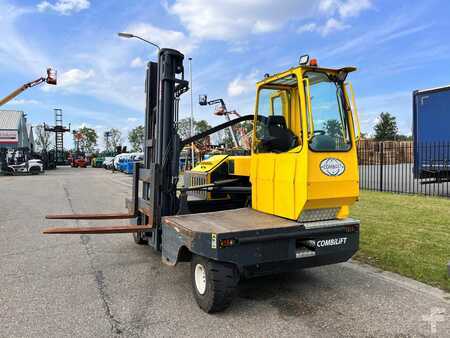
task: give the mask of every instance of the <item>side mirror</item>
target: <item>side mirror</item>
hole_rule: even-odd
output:
[[[47,84],[56,85],[57,83],[57,71],[51,68],[48,68],[47,71],[47,75],[46,82]]]
[[[344,82],[346,80],[348,73],[346,71],[340,70],[337,75],[337,77],[339,81]]]
[[[208,104],[207,97],[207,95],[200,95],[199,98],[199,105],[204,106]]]

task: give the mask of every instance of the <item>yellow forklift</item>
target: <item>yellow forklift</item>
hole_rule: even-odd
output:
[[[358,198],[359,192],[356,144],[360,131],[351,85],[346,80],[348,74],[356,70],[352,67],[334,69],[321,67],[306,55],[301,57],[298,66],[278,74],[265,76],[256,86],[255,114],[238,117],[182,141],[177,132],[179,97],[188,90],[188,82],[184,79],[183,54],[171,49],[160,49],[157,63],[150,62],[147,68],[144,165],[135,165],[132,196],[126,203],[129,212],[123,213],[48,215],[47,219],[131,219],[131,225],[79,227],[59,227],[43,230],[48,234],[61,234],[132,233],[136,243],[150,246],[161,253],[163,263],[174,266],[179,262],[190,261],[193,292],[198,305],[206,312],[222,311],[230,304],[240,279],[347,261],[358,250],[359,236],[359,221],[349,217],[349,208]],[[179,184],[179,155],[184,146],[243,121],[253,121],[252,153],[247,156],[216,155],[201,163],[183,175],[184,185]],[[142,180],[143,191],[138,191]]]

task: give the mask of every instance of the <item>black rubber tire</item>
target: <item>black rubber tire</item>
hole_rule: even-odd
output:
[[[8,167],[7,170],[7,175],[10,176],[15,176],[15,171],[11,168]]]
[[[142,232],[132,233],[134,241],[134,242],[139,245],[146,245],[148,244],[148,240],[147,240],[142,237],[143,235],[143,233]]]
[[[207,313],[219,312],[224,310],[229,307],[235,296],[238,282],[238,272],[236,268],[233,264],[214,261],[194,254],[191,261],[191,282],[195,299],[200,308]],[[201,264],[205,268],[206,274],[206,289],[203,295],[199,293],[195,281],[195,269],[197,264]]]
[[[29,169],[29,173],[32,175],[38,175],[41,171],[42,170],[38,167],[32,167]]]

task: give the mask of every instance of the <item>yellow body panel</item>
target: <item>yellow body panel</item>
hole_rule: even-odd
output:
[[[229,161],[233,161],[233,165],[229,172],[230,175],[243,176],[250,176],[251,166],[251,157],[249,156],[230,156],[227,160]]]
[[[213,169],[225,159],[229,156],[227,155],[214,155],[209,158],[197,164],[192,170],[194,172],[209,172]]]
[[[300,153],[288,153],[276,154],[271,153],[267,154],[252,154],[252,168],[250,180],[252,184],[252,207],[257,210],[287,218],[296,219],[303,207],[306,201],[307,194],[306,189],[306,165],[305,156]]]

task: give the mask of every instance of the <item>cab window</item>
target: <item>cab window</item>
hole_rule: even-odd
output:
[[[292,130],[290,125],[296,103],[292,100],[298,99],[298,91],[297,93],[298,84],[297,77],[293,75],[288,76],[275,80],[261,87],[258,92],[258,104],[256,114],[256,126],[255,131],[256,141],[254,147],[254,151],[258,153],[282,153],[299,146],[298,138]]]
[[[258,153],[266,153],[270,152],[277,153],[285,152],[297,146],[298,144],[298,138],[290,128],[291,106],[291,90],[290,86],[277,86],[276,83],[272,83],[259,89],[258,94],[258,100],[256,124],[256,139],[254,151]],[[296,86],[297,82],[296,80],[291,84]]]
[[[310,140],[310,148],[315,151],[324,151],[328,152],[349,150],[351,146],[349,134],[349,130],[347,114],[344,103],[345,101],[342,84],[325,73],[319,72],[306,72],[303,77],[309,79],[310,99],[311,104],[310,111],[312,115],[311,122],[309,126],[309,133],[312,134]]]

